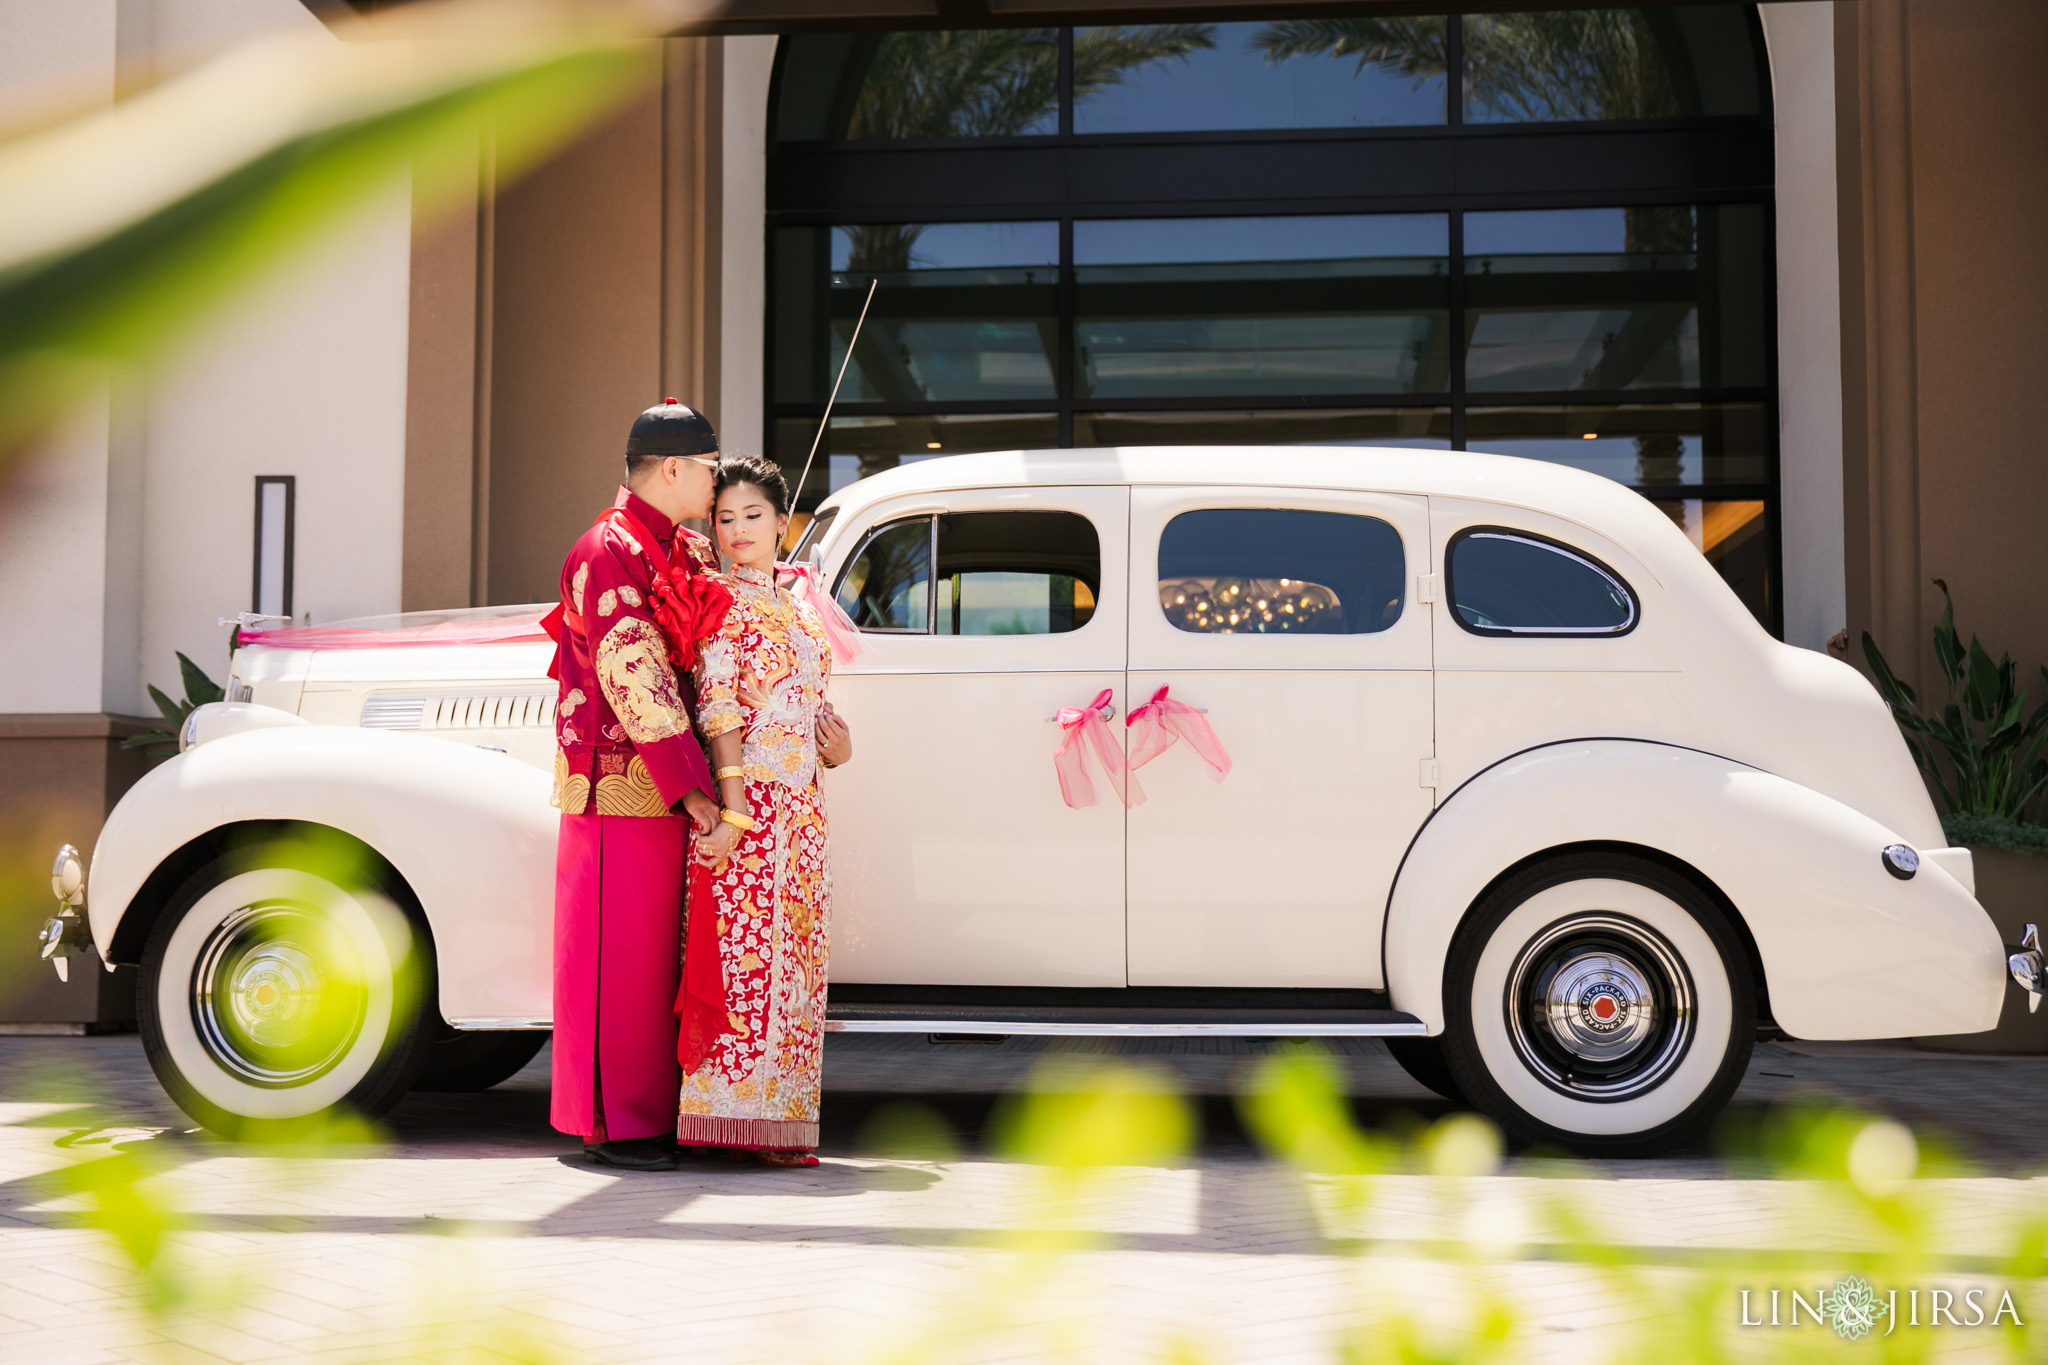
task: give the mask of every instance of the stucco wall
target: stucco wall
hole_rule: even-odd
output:
[[[177,695],[175,650],[184,650],[218,678],[225,673],[226,633],[215,620],[250,606],[255,474],[298,475],[295,608],[325,618],[397,609],[403,442],[409,212],[403,189],[207,324],[150,376],[122,375],[18,474],[0,511],[0,609],[12,628],[51,647],[11,651],[0,662],[0,713],[153,713],[144,688],[151,681]],[[0,117],[60,96],[74,106],[86,94],[110,101],[121,86],[193,65],[237,40],[279,30],[324,31],[297,0],[0,0]]]
[[[2037,0],[1862,0],[1836,5],[1838,156],[1841,162],[1848,613],[1852,634],[1868,628],[1901,674],[1941,697],[1928,636],[1942,608],[1935,577],[1953,589],[1960,626],[1982,635],[1994,655],[2009,650],[2040,700],[2039,664],[2048,663],[2048,616],[2041,585],[2048,580],[2048,467],[2039,450],[2048,422],[2048,259],[2040,245],[2048,211],[2048,106],[2040,75],[2048,59],[2048,7]]]
[[[102,709],[104,649],[100,627],[105,605],[107,533],[106,514],[109,408],[104,391],[83,406],[69,422],[0,484],[0,615],[17,647],[0,654],[0,713],[97,712]],[[32,0],[0,0],[0,122],[39,121],[52,106],[80,111],[109,104],[115,95],[116,0],[83,0],[60,6]],[[31,640],[45,645],[37,650],[18,647]]]
[[[174,650],[182,650],[219,678],[225,674],[227,632],[217,618],[252,608],[254,478],[269,473],[296,477],[294,612],[321,621],[398,610],[403,500],[404,405],[410,223],[409,191],[401,188],[183,347],[151,384],[147,411],[141,651],[142,673],[162,686],[175,675]]]

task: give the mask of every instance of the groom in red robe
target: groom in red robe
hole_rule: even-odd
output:
[[[707,833],[718,817],[717,790],[693,721],[689,681],[698,644],[716,630],[730,601],[709,540],[678,523],[710,514],[718,444],[709,422],[671,397],[638,417],[627,442],[626,479],[612,507],[575,543],[562,568],[559,605],[546,622],[558,645],[551,674],[559,683],[554,804],[561,810],[556,887],[551,1123],[584,1139],[590,1159],[622,1170],[672,1167],[680,1077],[677,1059],[680,920],[692,829]]]

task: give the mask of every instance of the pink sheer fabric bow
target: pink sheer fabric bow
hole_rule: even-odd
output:
[[[1169,686],[1162,685],[1150,701],[1134,709],[1126,719],[1127,727],[1133,729],[1129,766],[1133,772],[1166,751],[1178,740],[1185,740],[1210,770],[1212,780],[1219,782],[1230,772],[1232,761],[1200,710],[1169,698]]]
[[[1127,773],[1123,752],[1107,728],[1104,717],[1114,692],[1105,688],[1086,708],[1062,707],[1054,717],[1066,733],[1053,758],[1063,799],[1071,809],[1096,805],[1096,793],[1086,770],[1085,751],[1092,747],[1119,799],[1128,807],[1146,800],[1133,775]]]
[[[845,663],[858,658],[864,652],[857,626],[831,595],[823,591],[815,582],[811,565],[778,562],[776,566],[778,576],[790,575],[791,581],[783,583],[794,596],[809,601],[820,620],[827,637],[835,664]]]

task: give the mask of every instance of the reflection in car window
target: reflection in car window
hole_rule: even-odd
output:
[[[1398,532],[1385,521],[1362,515],[1303,510],[1231,508],[1191,511],[1175,516],[1162,533],[1159,552],[1159,589],[1162,612],[1176,628],[1195,633],[1365,634],[1385,630],[1398,620],[1404,598],[1405,562]]]
[[[868,541],[845,572],[836,594],[840,605],[862,630],[926,632],[928,626],[931,519],[921,518],[885,528]]]
[[[837,600],[862,630],[973,636],[1058,634],[1078,630],[1092,618],[1101,584],[1099,539],[1091,521],[1073,513],[1032,511],[952,514],[939,518],[935,537],[930,517],[899,523],[873,534],[849,566],[837,589]],[[930,561],[936,541],[937,576],[934,584]]]
[[[1101,583],[1099,539],[1091,522],[1081,516],[1063,511],[959,513],[940,518],[937,540],[938,578],[934,633],[961,635],[1026,635],[1063,633],[1081,628],[1092,616]]]
[[[1588,556],[1530,535],[1501,530],[1476,530],[1462,533],[1452,543],[1448,558],[1450,601],[1459,623],[1476,634],[1607,635],[1626,633],[1636,622],[1635,600],[1621,580]]]

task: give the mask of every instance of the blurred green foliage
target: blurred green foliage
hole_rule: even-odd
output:
[[[2034,1328],[1988,1327],[1968,1334],[1874,1330],[1851,1342],[1810,1320],[1795,1332],[1742,1326],[1740,1290],[1833,1293],[1850,1273],[1869,1276],[1878,1294],[1912,1285],[2027,1285],[2048,1273],[2048,1222],[2020,1202],[1990,1223],[1961,1156],[1887,1118],[1814,1098],[1751,1113],[1726,1129],[1724,1194],[1736,1202],[1765,1193],[1792,1213],[1785,1247],[1740,1246],[1708,1228],[1699,1242],[1655,1216],[1625,1219],[1629,1165],[1506,1156],[1493,1126],[1469,1113],[1380,1132],[1356,1123],[1341,1057],[1299,1045],[1273,1049],[1248,1070],[1239,1115],[1321,1234],[1321,1252],[1356,1264],[1350,1311],[1330,1328],[1326,1358],[1340,1365],[1493,1365],[1541,1358],[1654,1359],[1658,1365],[1755,1365],[1799,1359],[1918,1363],[1967,1349],[1970,1359],[2036,1360]],[[1125,1212],[1186,1173],[1198,1117],[1164,1072],[1133,1060],[1053,1053],[999,1106],[992,1132],[997,1155],[1021,1167],[1006,1218],[971,1247],[967,1276],[920,1306],[920,1319],[874,1347],[843,1346],[829,1358],[920,1365],[986,1359],[1131,1359],[1169,1365],[1207,1365],[1222,1358],[1214,1336],[1164,1323],[1150,1349],[1113,1348],[1097,1334],[1121,1327],[1097,1254],[1115,1249]],[[82,1220],[105,1233],[135,1277],[139,1310],[168,1326],[181,1313],[227,1322],[262,1305],[262,1266],[223,1276],[184,1249],[194,1224],[178,1214],[146,1156],[118,1155],[69,1167],[51,1183],[82,1203]],[[407,1280],[403,1331],[381,1325],[361,1358],[560,1365],[593,1357],[511,1310],[521,1289],[483,1266],[483,1246],[457,1223],[444,1236],[419,1239],[418,1272]],[[939,1177],[963,1150],[939,1115],[906,1102],[876,1112],[867,1134],[895,1172],[923,1164]],[[383,1137],[371,1126],[339,1118],[270,1153],[375,1149]],[[1597,1341],[1544,1336],[1543,1301],[1558,1294],[1601,1322]],[[1955,1250],[1956,1229],[1968,1228],[1974,1254]],[[507,1304],[506,1313],[478,1314],[479,1300]],[[1980,1248],[2003,1239],[2004,1253],[1987,1259]]]

